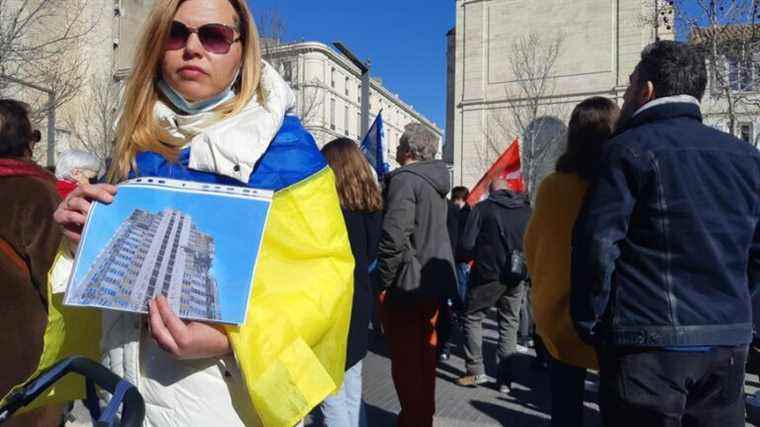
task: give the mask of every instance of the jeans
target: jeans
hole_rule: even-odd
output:
[[[705,352],[686,352],[651,349],[610,347],[597,349],[600,365],[600,408],[605,426],[626,427],[640,426],[655,427],[744,427],[744,369],[747,356],[747,346],[717,347]]]
[[[586,369],[566,364],[557,360],[552,359],[550,362],[550,387],[552,400],[551,415],[551,427],[583,427],[583,404],[585,388]]]
[[[458,305],[462,307],[466,305],[466,300],[467,290],[469,286],[469,282],[471,267],[466,263],[459,263],[456,265],[457,281],[457,289],[460,300]]]
[[[524,283],[516,286],[510,286],[504,285],[504,292],[497,302],[498,316],[498,326],[499,338],[496,357],[498,369],[497,378],[499,382],[509,385],[512,377],[511,356],[516,352],[517,336],[521,306],[523,301]],[[483,342],[482,333],[482,323],[490,309],[486,308],[466,315],[464,324],[465,342],[466,370],[469,375],[481,375],[486,373],[483,361],[482,346]]]
[[[362,400],[362,368],[363,362],[360,361],[346,371],[344,378],[344,383],[337,393],[328,397],[325,401],[320,404],[318,408],[318,416],[321,420],[321,425],[328,427],[366,427],[367,423],[365,406]]]

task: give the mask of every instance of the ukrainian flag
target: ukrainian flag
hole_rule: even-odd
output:
[[[352,303],[354,262],[335,186],[334,176],[311,136],[296,117],[288,116],[278,134],[256,166],[248,186],[275,191],[268,222],[264,235],[246,322],[243,326],[227,328],[232,347],[246,382],[249,402],[265,426],[292,426],[305,417],[307,413],[342,384],[345,365],[347,339]],[[50,316],[45,336],[45,346],[38,373],[64,357],[77,354],[99,359],[98,341],[100,320],[98,311],[63,307],[59,296],[51,299]],[[189,151],[184,151],[177,163],[170,163],[155,153],[141,153],[137,159],[138,172],[134,176],[150,176],[233,185],[241,185],[227,177],[188,170]],[[77,378],[67,378],[27,409],[51,403],[75,400],[84,397],[84,382]],[[62,279],[55,276],[55,266],[49,285]]]

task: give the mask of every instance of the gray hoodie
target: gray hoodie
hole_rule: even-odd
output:
[[[454,293],[456,286],[456,278],[450,242],[446,224],[448,207],[446,197],[450,189],[449,173],[445,163],[438,160],[414,163],[397,170],[388,176],[385,197],[385,214],[378,255],[379,267],[379,283],[382,288],[389,289],[394,297],[410,296],[414,298],[436,298]]]

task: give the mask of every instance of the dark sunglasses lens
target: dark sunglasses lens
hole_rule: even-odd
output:
[[[184,24],[177,22],[173,22],[171,26],[169,34],[166,43],[166,49],[171,50],[175,50],[183,48],[185,46],[189,33],[188,29]]]
[[[210,52],[220,54],[225,54],[229,52],[234,35],[233,31],[231,29],[221,25],[209,24],[199,28],[198,35],[203,46]]]

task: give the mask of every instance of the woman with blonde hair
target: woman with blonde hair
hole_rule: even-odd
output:
[[[367,421],[362,396],[362,362],[367,353],[368,343],[368,331],[373,301],[373,294],[370,283],[369,270],[376,258],[382,223],[382,198],[379,187],[370,165],[355,142],[347,138],[339,138],[325,145],[321,150],[336,175],[336,185],[351,246],[355,261],[354,276],[354,293],[350,327],[349,331],[345,381],[339,392],[325,400],[320,406],[320,412],[324,419],[324,425],[328,427],[366,427]]]
[[[540,184],[533,212],[524,237],[524,248],[532,284],[532,301],[537,331],[552,358],[550,365],[550,376],[552,400],[552,427],[581,427],[583,423],[583,404],[586,369],[598,369],[594,349],[581,341],[573,325],[570,314],[570,299],[571,239],[573,227],[590,183],[594,180],[601,158],[603,146],[613,134],[620,110],[614,101],[601,97],[594,97],[583,101],[575,107],[570,119],[566,152],[558,160],[555,172],[544,179]]]
[[[353,261],[332,174],[314,141],[295,116],[287,115],[294,104],[294,94],[276,72],[262,60],[256,28],[245,0],[164,0],[156,2],[137,47],[133,74],[126,86],[123,111],[118,123],[116,152],[107,178],[113,185],[134,177],[150,176],[275,190],[253,283],[246,322],[239,327],[224,327],[179,319],[159,291],[149,305],[149,315],[103,311],[101,348],[105,365],[138,386],[146,402],[146,426],[293,425],[342,384],[346,341],[352,295]],[[112,185],[81,185],[64,200],[55,216],[69,238],[77,242],[92,200],[108,204],[119,194]]]

